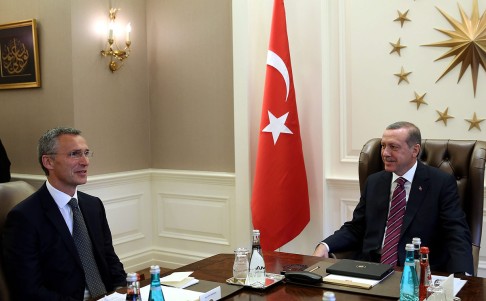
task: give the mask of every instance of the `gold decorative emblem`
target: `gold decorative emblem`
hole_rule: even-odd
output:
[[[28,64],[29,54],[27,47],[18,39],[14,38],[7,42],[1,50],[2,56],[2,68],[10,74],[14,75],[21,74],[27,65]]]
[[[459,21],[452,17],[442,9],[435,7],[438,11],[453,28],[449,30],[435,28],[435,30],[449,37],[448,40],[422,45],[420,46],[439,47],[449,47],[447,51],[434,61],[437,61],[451,57],[451,61],[444,71],[436,81],[436,83],[451,71],[460,65],[459,74],[457,82],[459,83],[466,71],[470,66],[474,97],[476,96],[480,65],[485,72],[486,70],[486,10],[480,14],[478,4],[478,0],[471,0],[472,4],[472,10],[469,17],[459,3],[457,4],[460,17]],[[471,119],[463,119],[470,124],[468,132],[474,129],[481,131],[480,125],[485,119],[477,117],[477,113],[475,111]],[[438,117],[435,122],[443,122],[446,127],[449,119],[456,118],[448,114],[449,106],[444,111],[436,110]],[[397,9],[398,16],[393,22],[400,22],[401,28],[412,20],[408,16],[409,10],[403,13]],[[417,111],[422,104],[428,105],[424,98],[426,94],[420,95],[415,92],[415,98],[408,102],[416,104]],[[403,81],[409,83],[407,76],[412,72],[406,72],[402,65],[401,72],[393,74],[398,78],[398,86]],[[395,52],[401,57],[400,50],[407,47],[401,44],[401,40],[399,37],[396,43],[388,42],[393,47],[390,54]]]
[[[425,45],[423,46],[444,47],[450,47],[451,49],[435,60],[440,60],[448,57],[455,56],[452,61],[441,76],[436,80],[438,81],[458,65],[461,64],[460,72],[458,82],[459,82],[469,66],[471,67],[474,95],[476,95],[476,91],[479,67],[481,65],[486,71],[486,14],[484,13],[479,18],[478,1],[474,0],[471,16],[472,17],[468,18],[462,7],[458,4],[461,17],[461,23],[437,7],[440,12],[452,26],[454,30],[435,29],[451,38],[448,40]]]

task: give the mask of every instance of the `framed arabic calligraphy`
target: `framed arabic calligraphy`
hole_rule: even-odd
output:
[[[0,24],[0,89],[8,89],[27,88],[40,87],[40,80],[39,57],[36,23],[35,19],[5,24]]]

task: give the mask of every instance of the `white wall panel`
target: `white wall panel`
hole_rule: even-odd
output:
[[[327,199],[333,201],[326,202],[326,206],[324,210],[325,224],[328,225],[325,229],[323,238],[330,235],[342,225],[345,221],[349,220],[352,215],[352,211],[359,200],[359,185],[356,180],[340,179],[331,179],[326,182],[328,189]]]
[[[142,208],[144,208],[142,201],[142,194],[136,195],[129,195],[122,197],[103,200],[106,211],[107,218],[110,222],[110,226],[114,244],[116,245],[142,238],[145,236],[142,230],[146,222],[144,217]]]
[[[156,221],[159,236],[167,238],[173,238],[191,241],[197,241],[214,244],[230,245],[230,232],[231,226],[229,218],[231,213],[229,199],[215,196],[209,196],[182,194],[159,194],[157,204],[157,217]]]
[[[202,258],[223,252],[232,253],[235,248],[242,245],[237,245],[237,241],[247,241],[246,247],[250,247],[250,230],[246,231],[245,237],[238,238],[241,229],[238,223],[235,200],[235,183],[234,174],[209,172],[160,170],[154,170],[152,174],[152,197],[154,204],[154,245],[157,251],[166,256],[172,265],[183,264],[196,258]]]

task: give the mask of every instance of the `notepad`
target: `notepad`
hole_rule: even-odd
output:
[[[175,272],[167,276],[160,278],[161,284],[164,285],[179,288],[186,288],[199,282],[200,281],[194,278],[189,276],[194,272],[190,271],[192,272]]]
[[[367,279],[380,280],[386,277],[394,271],[393,267],[388,264],[360,261],[347,259],[343,259],[338,262],[326,268],[326,272],[331,274],[354,277]]]
[[[366,289],[370,289],[381,281],[381,280],[364,279],[362,278],[352,277],[332,274],[326,275],[328,276],[323,277],[322,282],[332,284],[351,287],[361,288]]]

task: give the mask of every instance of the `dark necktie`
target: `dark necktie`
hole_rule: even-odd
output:
[[[84,271],[86,283],[92,297],[96,297],[106,293],[106,289],[102,281],[93,253],[91,242],[84,219],[80,210],[76,199],[72,198],[69,203],[73,213],[73,238],[81,260]]]
[[[401,177],[396,180],[397,185],[393,193],[387,223],[387,225],[384,242],[381,255],[381,262],[395,266],[397,265],[398,257],[398,244],[400,237],[401,230],[406,207],[406,193],[404,187],[404,185],[407,180]]]

